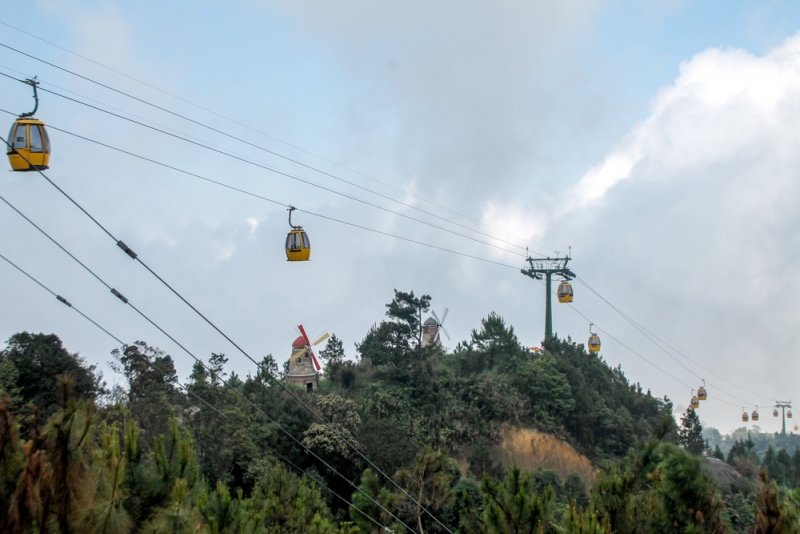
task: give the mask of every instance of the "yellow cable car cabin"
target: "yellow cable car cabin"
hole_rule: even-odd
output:
[[[307,234],[301,229],[294,229],[288,233],[286,240],[286,253],[288,261],[308,261],[310,257],[310,243]]]
[[[571,303],[573,300],[573,290],[571,284],[567,281],[562,281],[559,285],[557,289],[557,296],[560,303]]]
[[[773,411],[773,417],[777,417],[779,416],[779,412],[776,407]]]
[[[596,353],[600,351],[601,346],[600,337],[596,334],[592,333],[589,338],[588,343],[588,347],[591,352]]]
[[[759,420],[759,414],[757,410],[757,409],[752,412],[752,419],[754,422]]]
[[[703,386],[700,387],[697,394],[698,400],[702,401],[707,400],[707,391],[704,386],[705,386],[705,382],[703,379]]]
[[[698,399],[698,397],[692,395],[690,403],[692,408],[694,409],[698,409],[700,407],[700,403]]]
[[[598,335],[592,332],[593,323],[590,323],[590,335],[588,341],[588,347],[590,352],[595,353],[600,352],[601,344],[600,339]]]
[[[48,169],[51,149],[50,141],[47,131],[43,122],[32,117],[38,109],[38,96],[36,88],[38,83],[34,78],[25,81],[33,87],[35,103],[33,111],[21,114],[13,123],[7,139],[7,154],[12,170],[17,171],[31,171]]]
[[[787,419],[788,418],[792,418],[792,411],[790,410],[788,410],[786,414]]]
[[[799,425],[795,423],[794,426],[794,431],[796,431],[800,430],[800,426]]]
[[[13,171],[25,171],[44,170],[49,168],[50,152],[51,152],[49,136],[43,122],[32,118],[18,118],[12,126],[9,135],[9,145],[6,151]]]
[[[292,211],[297,209],[290,206],[289,210],[289,223],[292,228],[287,235],[285,246],[286,253],[288,261],[309,261],[311,249],[309,239],[306,233],[301,226],[294,226],[291,221]]]
[[[749,421],[749,417],[745,410],[744,412],[743,410],[742,416],[742,418],[741,416],[743,422],[747,422]]]

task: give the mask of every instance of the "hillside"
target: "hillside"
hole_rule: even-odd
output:
[[[422,333],[430,297],[396,291],[385,320],[373,326],[357,346],[357,361],[347,360],[341,341],[333,335],[319,356],[326,366],[315,392],[271,378],[281,374],[273,356],[265,356],[255,373],[242,378],[228,368],[226,355],[216,354],[196,363],[189,379],[180,383],[171,355],[140,341],[113,351],[114,367],[127,383],[109,391],[91,366],[64,348],[56,335],[18,333],[0,355],[0,449],[3,471],[0,505],[2,526],[37,525],[58,520],[47,501],[69,509],[62,521],[83,527],[113,520],[122,526],[113,532],[184,532],[191,525],[207,532],[240,532],[248,525],[256,532],[375,532],[377,523],[396,532],[506,532],[497,525],[516,517],[531,529],[540,524],[546,531],[603,532],[602,522],[617,532],[640,532],[640,524],[677,524],[716,533],[724,525],[752,525],[756,518],[745,513],[757,495],[751,468],[736,484],[738,491],[717,487],[701,465],[702,440],[685,426],[676,433],[669,400],[657,398],[572,340],[550,339],[539,353],[521,347],[513,328],[492,312],[450,353]],[[714,502],[722,497],[745,516],[725,516]],[[284,366],[284,373],[301,368],[298,360]],[[59,484],[76,489],[68,501]],[[794,480],[795,474],[784,469],[781,481]],[[412,494],[432,513],[424,513]]]

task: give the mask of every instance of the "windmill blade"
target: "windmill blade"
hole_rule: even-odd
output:
[[[317,340],[313,342],[313,346],[316,346],[320,344],[326,340],[330,337],[330,335],[327,331],[317,337]]]
[[[311,354],[312,361],[316,369],[316,371],[320,371],[322,369],[320,364],[314,352],[309,347],[310,356]]]
[[[443,324],[449,312],[449,309],[446,307],[445,306],[441,322],[439,323],[442,324]],[[449,339],[449,336],[448,337]]]
[[[433,310],[431,310],[432,315],[437,322],[437,323],[441,324],[441,322],[438,317],[435,311]]]
[[[291,362],[299,358],[304,355],[304,354],[310,350],[310,347],[307,346],[290,357],[290,362]]]
[[[451,338],[450,334],[448,332],[443,325],[440,324],[439,327],[446,336],[448,340],[448,342]]]
[[[305,341],[305,345],[311,346],[311,343],[308,337],[302,324],[298,326],[299,331],[300,329],[301,334]]]

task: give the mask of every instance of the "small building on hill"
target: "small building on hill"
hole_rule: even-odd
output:
[[[298,336],[292,344],[292,352],[290,360],[288,373],[283,378],[285,381],[296,384],[303,388],[309,393],[316,391],[318,387],[319,374],[316,369],[310,353],[310,349],[302,336]],[[294,358],[298,353],[304,351],[304,355]]]

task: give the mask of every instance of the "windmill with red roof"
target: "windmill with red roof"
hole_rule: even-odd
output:
[[[305,331],[304,326],[300,325],[297,328],[300,335],[296,338],[292,344],[292,354],[289,361],[289,369],[287,373],[284,377],[284,380],[298,385],[305,388],[307,392],[312,392],[317,389],[318,381],[318,376],[321,366],[313,348],[326,340],[329,336],[328,332],[324,332],[316,338],[314,342],[311,342]]]

